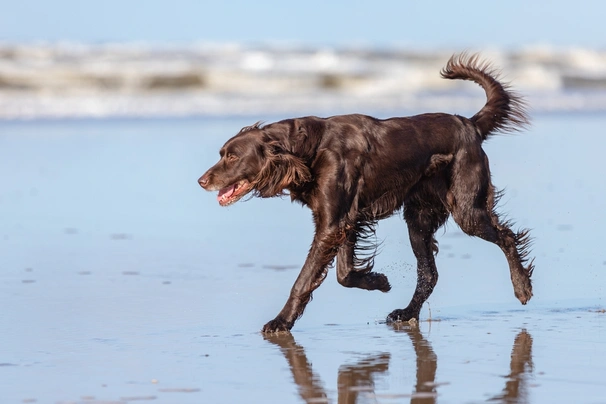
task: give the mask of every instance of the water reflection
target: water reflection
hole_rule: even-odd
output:
[[[511,354],[510,369],[510,373],[506,377],[507,381],[502,393],[489,400],[492,401],[506,403],[530,403],[529,392],[529,379],[531,378],[533,369],[532,354],[532,348],[533,340],[530,334],[524,328],[515,338]]]
[[[388,370],[390,357],[390,353],[381,353],[381,354],[369,356],[353,364],[344,365],[340,366],[338,373],[338,403],[356,403],[360,394],[373,394],[375,389],[374,386],[374,375],[384,373]]]
[[[437,403],[437,387],[440,385],[435,382],[438,359],[430,343],[415,325],[391,325],[395,332],[406,333],[412,343],[416,357],[416,382],[412,394],[386,394],[389,398],[404,397],[410,398],[410,403],[419,404]],[[379,374],[386,374],[390,365],[391,354],[387,352],[368,356],[354,363],[340,366],[338,372],[338,403],[348,404],[357,402],[360,397],[375,397],[375,377]],[[278,346],[288,363],[301,398],[307,403],[325,403],[330,402],[319,375],[314,372],[303,347],[296,342],[291,334],[265,335],[266,340]],[[532,376],[532,336],[523,328],[515,338],[511,355],[510,372],[506,377],[505,387],[501,393],[488,400],[492,402],[509,403],[529,403],[529,380]]]
[[[285,334],[276,334],[264,335],[264,339],[279,346],[289,365],[295,382],[298,387],[299,394],[306,403],[319,403],[328,402],[327,396],[321,384],[321,380],[317,374],[313,372],[312,367],[308,360],[303,347],[296,343],[291,333]]]
[[[390,357],[390,353],[382,353],[377,355],[370,355],[353,364],[342,365],[338,372],[338,403],[351,404],[358,402],[358,397],[363,394],[374,394],[374,375],[378,373],[385,373],[388,369]],[[297,344],[291,334],[284,335],[273,335],[265,336],[266,340],[279,346],[288,363],[291,370],[301,398],[308,403],[325,403],[329,401],[319,377],[312,369],[311,365],[307,359],[304,348]]]
[[[424,338],[418,327],[405,324],[395,323],[390,326],[397,332],[405,332],[411,340],[416,356],[416,381],[415,390],[412,395],[410,402],[416,404],[424,404],[435,403],[437,395],[436,388],[435,379],[437,368],[437,356],[428,340]]]

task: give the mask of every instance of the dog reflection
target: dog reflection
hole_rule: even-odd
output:
[[[342,365],[338,371],[338,404],[352,404],[358,402],[358,398],[363,395],[367,397],[374,394],[374,379],[376,375],[387,372],[391,356],[388,352],[375,355],[370,355],[353,364]],[[296,343],[291,334],[269,334],[263,336],[266,340],[279,346],[288,363],[291,370],[301,398],[308,403],[330,402],[322,385],[320,378],[313,370],[305,354],[303,347]],[[435,375],[437,367],[437,358],[431,346],[416,327],[393,325],[394,329],[399,332],[406,332],[412,341],[417,360],[417,381],[416,390],[410,397],[412,403],[435,403]]]
[[[371,398],[374,394],[374,379],[376,375],[387,373],[391,356],[388,352],[375,355],[370,355],[353,364],[341,365],[338,371],[338,404],[355,404],[362,396]],[[264,339],[278,346],[288,363],[301,398],[307,403],[325,403],[330,402],[318,374],[314,372],[307,358],[303,347],[297,344],[290,333],[284,334],[265,334]],[[405,396],[410,398],[410,402],[416,404],[429,404],[437,402],[437,385],[435,381],[437,366],[437,357],[430,344],[417,327],[406,324],[394,324],[389,326],[395,331],[407,334],[412,343],[416,357],[416,384],[413,393]],[[505,387],[501,393],[488,401],[504,403],[530,403],[528,385],[533,368],[532,359],[532,338],[526,330],[521,330],[514,340],[510,364],[510,372],[506,377]]]
[[[343,365],[339,368],[338,375],[338,403],[356,403],[360,394],[374,394],[374,374],[385,373],[388,369],[390,357],[390,353],[382,353],[382,354],[370,356],[355,363],[350,365]]]
[[[510,373],[506,377],[507,381],[503,392],[490,400],[491,401],[506,403],[530,403],[529,392],[529,380],[533,370],[532,353],[532,348],[533,340],[530,334],[524,329],[516,335],[512,349],[510,365]]]
[[[436,388],[435,379],[437,368],[437,356],[433,350],[429,341],[425,339],[417,326],[411,326],[405,323],[395,323],[390,326],[397,332],[405,332],[411,340],[416,356],[416,381],[415,392],[412,394],[410,402],[416,404],[426,404],[435,403],[437,395]]]
[[[268,341],[279,346],[288,363],[291,370],[301,398],[308,403],[322,403],[329,402],[319,377],[313,370],[305,354],[303,347],[296,343],[292,335],[288,334],[267,334],[263,337]],[[390,354],[385,353],[369,356],[352,365],[343,365],[339,368],[338,379],[338,403],[356,403],[359,395],[374,392],[374,383],[373,378],[374,374],[387,371],[390,358]]]
[[[322,386],[319,376],[313,371],[312,367],[307,358],[303,347],[297,344],[290,333],[279,333],[277,334],[263,334],[264,339],[274,344],[279,346],[289,365],[295,382],[298,387],[299,394],[306,403],[319,403],[328,402],[327,396]]]

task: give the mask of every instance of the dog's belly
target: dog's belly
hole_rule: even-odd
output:
[[[401,183],[403,184],[394,184],[390,186],[378,188],[374,185],[372,188],[363,190],[359,198],[359,203],[358,207],[361,216],[373,220],[380,220],[392,215],[402,207],[407,194],[411,187],[410,184]],[[377,197],[373,196],[380,195]]]

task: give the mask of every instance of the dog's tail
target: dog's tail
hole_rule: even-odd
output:
[[[453,55],[441,73],[442,78],[453,79],[470,80],[478,84],[486,91],[487,101],[483,108],[470,119],[477,126],[484,140],[495,132],[509,132],[523,130],[529,123],[529,118],[526,111],[526,104],[521,96],[510,90],[509,85],[500,81],[498,72],[488,63],[480,61],[478,55],[469,55],[465,53],[458,55]]]

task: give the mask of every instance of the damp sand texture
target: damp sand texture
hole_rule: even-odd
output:
[[[535,115],[532,129],[523,135],[494,138],[484,146],[491,160],[493,183],[507,191],[501,210],[516,218],[518,226],[532,228],[536,268],[533,278],[536,296],[524,307],[513,297],[507,264],[497,246],[466,236],[450,221],[438,235],[441,250],[436,259],[440,278],[416,328],[384,325],[385,315],[408,302],[416,281],[415,261],[402,218],[397,216],[380,223],[376,234],[383,243],[375,268],[388,276],[393,287],[388,294],[341,288],[332,269],[290,336],[266,337],[259,332],[262,325],[280,310],[305,258],[314,231],[309,211],[282,198],[241,201],[225,209],[218,206],[215,196],[200,189],[196,180],[217,159],[219,147],[240,128],[260,118],[46,121],[0,122],[0,327],[3,331],[0,353],[0,403],[106,403],[371,402],[390,403],[413,402],[470,403],[490,401],[539,403],[606,402],[606,342],[606,256],[601,235],[606,224],[603,208],[606,190],[602,164],[604,115]]]

